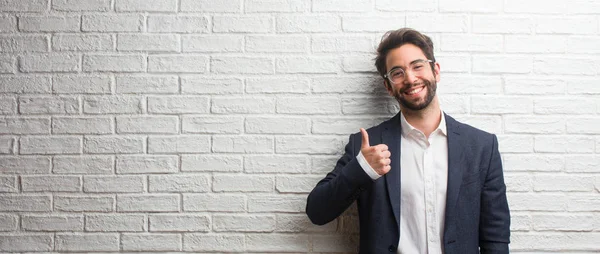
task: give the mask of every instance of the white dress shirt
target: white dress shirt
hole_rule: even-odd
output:
[[[447,186],[448,168],[448,153],[446,124],[443,113],[438,128],[430,134],[429,138],[425,137],[424,133],[410,125],[401,112],[401,125],[402,129],[401,138],[401,195],[400,236],[397,253],[412,254],[412,253],[431,254],[443,254],[443,236]],[[357,157],[359,163],[365,172],[374,180],[380,177],[370,166],[360,152]],[[390,158],[393,160],[398,158]]]

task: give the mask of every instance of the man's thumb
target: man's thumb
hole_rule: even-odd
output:
[[[369,142],[369,138],[368,134],[364,128],[360,128],[360,130],[362,134],[362,143],[361,148],[366,148],[370,147]]]

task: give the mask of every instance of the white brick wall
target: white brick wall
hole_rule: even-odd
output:
[[[600,7],[599,1],[519,0],[427,0],[419,1],[359,0],[0,0],[0,252],[177,252],[300,253],[355,252],[358,238],[355,206],[335,221],[321,227],[312,225],[304,214],[306,195],[323,175],[332,169],[350,133],[377,124],[399,110],[395,102],[388,97],[373,66],[373,51],[385,31],[406,26],[417,28],[432,37],[443,74],[438,88],[444,110],[458,119],[499,135],[512,218],[511,253],[600,253]]]

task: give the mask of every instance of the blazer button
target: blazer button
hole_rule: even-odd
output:
[[[388,249],[389,252],[395,252],[396,250],[395,246],[394,245],[390,245]]]

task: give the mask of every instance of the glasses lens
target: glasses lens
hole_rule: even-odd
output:
[[[398,68],[390,72],[389,76],[392,82],[395,83],[401,83],[404,78],[404,72],[402,69]]]

